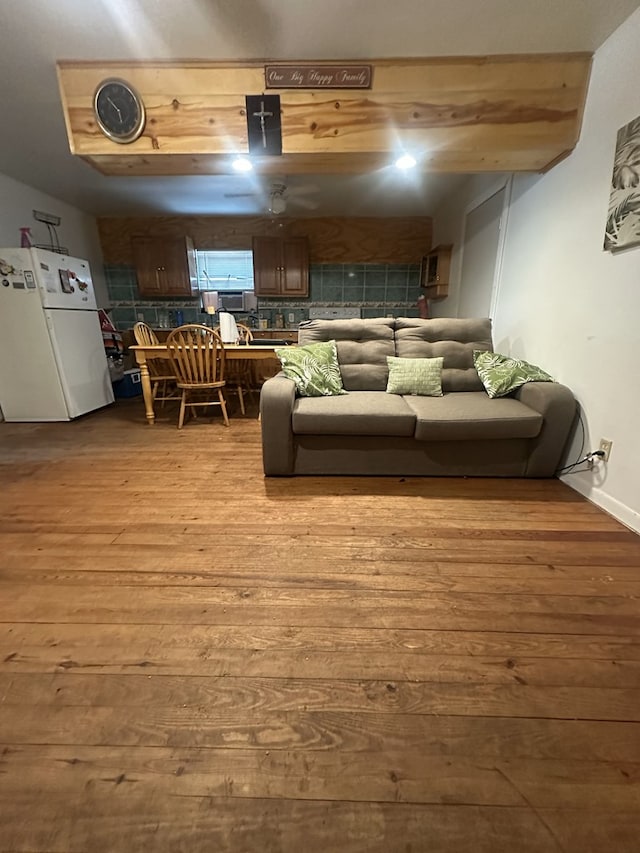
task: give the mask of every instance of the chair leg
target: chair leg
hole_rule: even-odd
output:
[[[185,412],[186,402],[186,389],[183,389],[182,394],[180,409],[179,416],[178,429],[182,429],[183,425]]]
[[[218,389],[218,394],[223,415],[224,422],[227,427],[229,427],[229,422],[227,414],[226,403],[222,390],[223,389]]]
[[[243,389],[241,385],[237,385],[237,392],[239,400],[242,415],[244,416],[246,414],[245,410],[245,406],[243,394]]]

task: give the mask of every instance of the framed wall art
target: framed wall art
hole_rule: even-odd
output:
[[[640,245],[640,116],[618,130],[613,169],[612,180],[604,242],[604,250],[613,251]]]

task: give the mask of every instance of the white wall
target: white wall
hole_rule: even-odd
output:
[[[566,482],[636,530],[640,528],[640,246],[614,255],[602,250],[617,129],[640,114],[640,9],[608,39],[595,55],[580,142],[571,156],[544,176],[515,176],[508,218],[494,327],[495,349],[536,362],[573,390],[582,408],[587,432],[586,449],[597,449],[601,436],[614,440],[611,459],[595,473],[567,475]],[[580,448],[576,439],[568,458],[573,462]]]
[[[36,243],[50,243],[50,236],[45,225],[34,220],[33,215],[34,209],[57,215],[61,218],[61,224],[57,229],[60,244],[68,249],[70,255],[83,258],[90,262],[98,306],[109,307],[109,302],[103,267],[103,258],[95,218],[63,202],[0,173],[0,247],[20,246],[20,226],[31,227],[32,240]]]

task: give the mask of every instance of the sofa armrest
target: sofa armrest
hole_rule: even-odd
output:
[[[554,475],[559,466],[577,411],[577,403],[570,389],[558,383],[544,382],[530,382],[517,389],[513,395],[516,399],[543,415],[543,425],[540,433],[532,442],[532,448],[527,464],[526,477],[549,477]]]
[[[295,383],[280,373],[265,381],[261,389],[260,402],[260,410],[262,441],[263,465],[264,474],[268,476],[281,476],[292,475],[294,471],[294,447],[292,425],[292,415],[296,389]]]

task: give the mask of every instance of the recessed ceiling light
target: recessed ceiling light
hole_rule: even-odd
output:
[[[410,169],[416,166],[416,161],[414,157],[409,154],[404,154],[395,161],[395,165],[398,169],[405,170]]]
[[[235,171],[240,172],[247,172],[252,170],[253,166],[250,160],[245,157],[240,156],[235,158],[232,162],[232,166]]]

